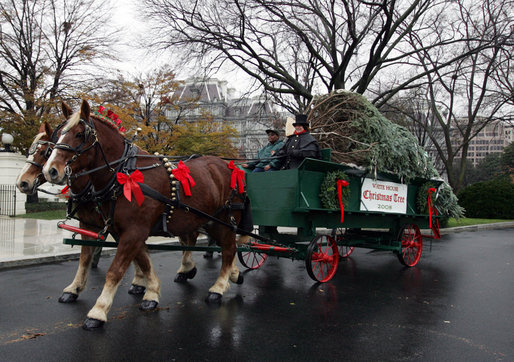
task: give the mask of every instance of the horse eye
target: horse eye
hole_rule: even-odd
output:
[[[84,137],[84,133],[82,132],[78,132],[75,137],[77,138],[81,138]]]

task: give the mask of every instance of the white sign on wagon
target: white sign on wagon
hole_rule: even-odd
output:
[[[390,182],[373,180],[369,178],[365,178],[361,190],[361,198],[360,211],[376,211],[381,212],[406,214],[407,208],[407,185]]]

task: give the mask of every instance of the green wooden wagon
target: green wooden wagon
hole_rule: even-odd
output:
[[[252,242],[252,250],[262,254],[256,254],[239,252],[240,261],[247,267],[256,268],[262,264],[268,255],[305,260],[308,275],[316,281],[325,282],[331,279],[336,271],[339,258],[349,256],[355,247],[367,248],[391,251],[397,255],[401,263],[407,266],[417,265],[422,252],[423,238],[420,229],[434,229],[434,235],[438,235],[437,216],[419,213],[416,206],[416,200],[422,187],[428,181],[424,179],[415,179],[404,185],[395,174],[381,173],[370,175],[364,170],[322,160],[305,159],[298,169],[271,172],[247,173],[246,178],[248,195],[251,201],[254,224],[258,226],[260,236],[273,242],[266,245],[256,240]],[[343,214],[339,208],[325,208],[322,204],[320,195],[321,186],[328,174],[342,170],[347,177],[348,198],[343,203]],[[283,231],[290,227],[289,232],[279,232],[278,227]],[[442,181],[434,181],[434,185],[440,185]]]

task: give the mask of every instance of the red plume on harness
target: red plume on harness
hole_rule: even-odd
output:
[[[238,188],[238,192],[241,194],[245,192],[244,185],[244,180],[245,172],[237,167],[235,165],[233,161],[229,161],[228,168],[232,170],[230,187],[235,190],[237,184]]]
[[[135,170],[132,174],[128,175],[123,173],[118,172],[116,176],[118,182],[122,185],[124,185],[123,190],[123,194],[130,203],[133,193],[135,198],[138,205],[141,206],[144,200],[144,196],[138,183],[144,183],[144,176],[139,170]]]
[[[183,189],[185,195],[187,196],[191,196],[191,187],[195,186],[196,184],[193,178],[191,177],[189,168],[182,162],[184,161],[179,161],[177,168],[173,169],[172,172],[174,177],[180,182]]]

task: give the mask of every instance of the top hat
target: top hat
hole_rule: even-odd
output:
[[[309,124],[307,121],[307,115],[303,114],[297,114],[295,117],[295,121],[293,124],[293,126],[299,125],[304,126],[309,126]]]
[[[268,135],[270,133],[274,133],[278,136],[280,136],[280,131],[275,129],[268,129],[265,131]]]

